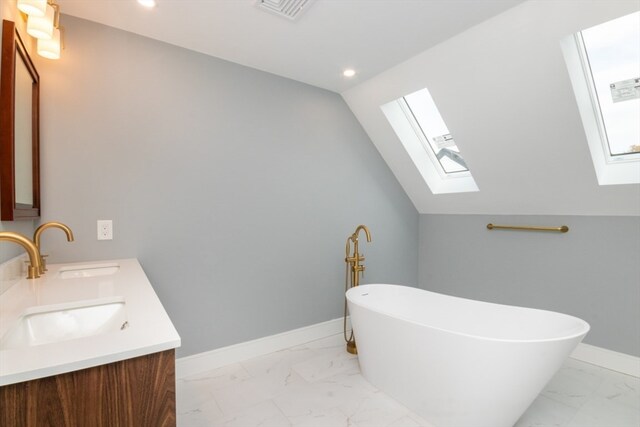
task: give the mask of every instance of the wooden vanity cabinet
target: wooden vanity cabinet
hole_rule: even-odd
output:
[[[176,427],[175,380],[175,353],[172,349],[161,352],[67,373],[0,387],[0,426],[23,427],[76,427],[83,426],[106,427],[120,426],[143,427]]]

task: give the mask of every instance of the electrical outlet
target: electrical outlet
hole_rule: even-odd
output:
[[[113,229],[112,220],[97,220],[97,240],[113,240]]]

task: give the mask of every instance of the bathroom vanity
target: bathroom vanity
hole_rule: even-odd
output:
[[[0,425],[23,426],[53,425],[58,426],[92,425],[97,426],[175,426],[175,360],[174,349],[180,345],[180,338],[137,260],[128,259],[106,262],[51,265],[45,275],[38,279],[24,279],[15,284],[0,296]]]

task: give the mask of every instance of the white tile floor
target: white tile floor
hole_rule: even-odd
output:
[[[360,375],[357,358],[345,352],[341,334],[187,378],[177,380],[178,427],[281,427],[432,427],[429,423],[371,385]],[[514,427],[640,427],[640,379],[608,370],[569,358],[562,368]],[[486,427],[482,426],[459,426],[464,427]]]

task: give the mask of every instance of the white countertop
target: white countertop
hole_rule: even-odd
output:
[[[0,296],[0,338],[13,327],[26,310],[36,306],[40,306],[90,300],[112,298],[124,299],[128,325],[126,329],[53,343],[0,350],[0,386],[78,370],[127,359],[179,347],[181,342],[178,334],[136,258],[109,261],[87,262],[48,265],[48,271],[41,278],[32,280],[24,279],[15,284]],[[59,272],[69,268],[99,266],[120,265],[115,274],[93,277],[61,278]]]

